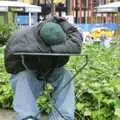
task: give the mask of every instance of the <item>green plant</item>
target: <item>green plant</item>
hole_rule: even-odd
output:
[[[4,65],[3,54],[3,50],[5,49],[1,48],[0,49],[0,108],[12,108],[12,98],[13,100],[12,96],[12,92],[10,86],[8,84],[8,79],[9,75],[6,73]]]
[[[48,84],[44,85],[44,89],[42,95],[39,96],[36,101],[38,107],[42,114],[47,114],[51,112],[52,112],[52,107],[53,109],[52,103],[51,94],[53,91],[54,90],[52,85],[50,83],[46,83]]]
[[[0,46],[2,46],[6,44],[12,32],[13,28],[13,26],[11,25],[4,24],[0,24]]]
[[[83,54],[87,54],[89,59],[88,64],[82,72],[77,77],[75,82],[76,94],[76,117],[77,119],[86,120],[120,120],[120,53],[120,47],[119,41],[115,41],[111,47],[112,48],[107,49],[103,49],[98,45],[90,45],[84,46],[83,50]],[[83,60],[77,57],[73,57],[71,61],[68,65],[72,69],[74,65],[73,63],[82,64],[80,63],[84,61]],[[116,39],[119,40],[119,39],[120,38]]]
[[[88,63],[87,65],[76,78],[74,81],[75,85],[76,105],[76,109],[75,116],[77,120],[120,120],[120,46],[120,37],[117,37],[112,44],[111,47],[106,49],[100,48],[99,44],[88,45],[84,45],[82,49],[82,54],[84,54],[88,56]],[[9,75],[5,72],[5,70],[3,62],[3,49],[4,48],[0,49],[0,78],[0,82],[4,83],[5,84],[0,84],[0,107],[5,107],[5,105],[9,105],[6,107],[11,107],[12,95],[11,89],[9,87],[8,83],[8,79]],[[39,96],[36,102],[40,110],[42,109],[44,113],[48,113],[52,111],[52,102],[50,98],[50,95],[53,89],[51,85],[46,86],[44,92],[41,96]],[[83,65],[85,61],[83,56],[79,56],[81,57],[71,57],[71,58],[68,64],[66,65],[67,69],[71,70],[74,74],[78,68],[79,67]]]

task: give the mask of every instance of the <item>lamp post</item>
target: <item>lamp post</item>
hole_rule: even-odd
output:
[[[44,7],[47,8],[46,0],[44,0]],[[44,16],[44,20],[46,20],[46,13]]]
[[[88,0],[84,0],[84,19],[85,23],[87,23],[87,19],[88,15],[87,16],[88,4]]]
[[[75,22],[77,25],[78,21],[78,13],[79,9],[78,4],[78,0],[76,0],[75,3],[75,12],[76,10]]]
[[[55,5],[54,0],[51,0],[51,15],[54,16],[55,14]]]
[[[38,13],[37,16],[37,20],[39,23],[40,19],[40,13]],[[40,4],[40,0],[36,0],[38,2],[36,2],[39,7]],[[34,0],[33,0],[33,1],[34,1]]]
[[[70,9],[71,3],[72,0],[66,0],[65,6],[66,8],[66,14],[69,15],[70,15],[71,7]]]

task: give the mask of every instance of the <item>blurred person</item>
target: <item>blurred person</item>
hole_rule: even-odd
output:
[[[110,46],[110,41],[106,35],[102,34],[100,38],[100,46],[104,48],[109,48]]]
[[[56,120],[74,120],[75,101],[73,80],[59,93],[59,91],[62,87],[66,83],[71,79],[71,73],[63,67],[69,60],[70,54],[80,54],[81,50],[81,47],[83,39],[80,32],[64,19],[57,17],[53,17],[46,20],[34,26],[24,29],[17,31],[11,36],[5,49],[5,63],[6,71],[11,74],[9,82],[12,88],[13,92],[13,107],[16,113],[16,120],[36,120],[41,119],[41,116],[35,117],[38,112],[39,114],[39,109],[36,104],[36,100],[43,91],[42,87],[45,81],[51,83],[54,88],[54,92],[53,95],[55,96],[54,101],[54,106],[56,107],[48,116],[48,120],[54,120],[56,116]]]

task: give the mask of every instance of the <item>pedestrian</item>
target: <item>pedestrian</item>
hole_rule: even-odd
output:
[[[107,39],[109,38],[105,35],[103,33],[100,37],[100,46],[103,48],[109,48],[110,46],[110,39]]]
[[[9,82],[12,88],[13,92],[13,107],[16,113],[16,120],[22,120],[26,118],[26,120],[34,120],[35,115],[39,112],[39,110],[36,104],[36,100],[42,91],[42,87],[45,81],[51,83],[54,88],[54,97],[55,95],[54,103],[55,109],[49,114],[48,119],[50,120],[54,120],[56,115],[56,120],[74,120],[75,101],[74,90],[73,82],[70,82],[59,94],[58,92],[62,87],[66,83],[70,80],[71,76],[70,72],[63,67],[69,60],[70,55],[75,54],[79,54],[81,51],[82,39],[81,35],[77,29],[65,20],[61,18],[57,17],[52,17],[38,24],[28,28],[16,31],[10,38],[7,45],[5,49],[5,63],[6,71],[11,74]],[[41,119],[39,115],[37,119]]]

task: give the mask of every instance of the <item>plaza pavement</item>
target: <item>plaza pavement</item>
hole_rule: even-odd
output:
[[[0,109],[0,120],[15,120],[15,113],[13,111]]]

